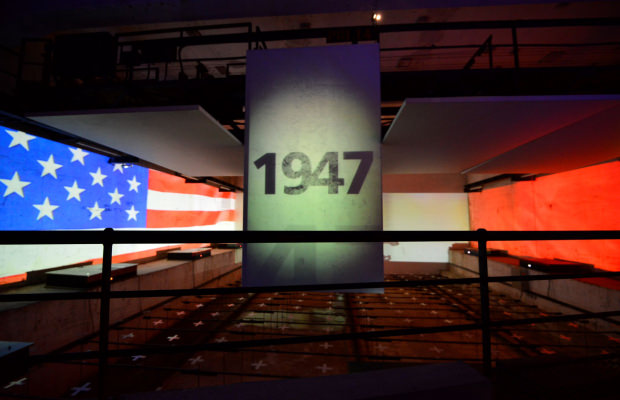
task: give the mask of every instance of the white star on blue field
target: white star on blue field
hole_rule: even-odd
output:
[[[117,164],[110,164],[107,157],[52,141],[0,125],[0,230],[36,230],[118,228],[141,228],[146,226],[146,209],[148,186],[148,169],[136,165],[126,169]]]

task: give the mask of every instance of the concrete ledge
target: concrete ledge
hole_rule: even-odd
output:
[[[204,399],[233,400],[241,399],[264,400],[278,399],[283,400],[396,400],[404,399],[429,400],[490,400],[492,396],[492,387],[490,382],[473,368],[462,363],[446,363],[440,364],[417,366],[331,376],[271,381],[252,382],[212,387],[121,395],[117,399],[132,400],[181,400]]]
[[[432,275],[439,274],[443,271],[449,269],[449,264],[441,262],[402,262],[384,261],[384,274],[417,274]]]
[[[99,300],[57,300],[51,301],[4,304],[0,312],[0,339],[8,341],[23,341],[34,342],[30,350],[31,354],[44,354],[60,348],[89,335],[96,333],[99,328]],[[242,250],[214,250],[211,256],[195,260],[160,260],[138,266],[137,276],[112,283],[112,290],[188,289],[204,285],[208,282],[214,287],[231,283],[240,278],[240,263],[235,262],[238,257],[235,253]],[[154,298],[139,298],[115,299],[111,300],[110,323],[113,324],[136,315],[170,298],[156,297]],[[46,288],[42,284],[35,287],[24,287],[7,293],[36,293],[77,291],[73,289]],[[83,291],[100,291],[97,287]]]
[[[595,284],[584,280],[570,279],[561,279],[561,280],[497,283],[488,284],[491,290],[519,299],[525,303],[532,304],[551,312],[576,313],[582,310],[593,312],[616,311],[620,304],[620,290]],[[488,264],[489,276],[550,275],[546,273],[518,266],[518,260],[507,257],[488,257]],[[451,266],[447,272],[450,276],[473,277],[478,277],[478,257],[465,254],[460,250],[449,250],[449,257]],[[602,329],[617,328],[617,325],[601,320],[589,320],[593,328]]]

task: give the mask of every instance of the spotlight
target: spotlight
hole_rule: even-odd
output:
[[[372,18],[373,22],[377,23],[381,21],[382,17],[382,14],[377,12],[375,12],[374,14],[373,12]]]

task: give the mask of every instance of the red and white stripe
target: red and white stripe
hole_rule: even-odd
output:
[[[203,229],[217,225],[229,225],[231,224],[220,224],[224,222],[235,223],[235,192],[220,192],[217,188],[201,184],[189,184],[182,178],[157,171],[150,170],[147,200],[147,220],[146,227],[150,229],[192,228]]]

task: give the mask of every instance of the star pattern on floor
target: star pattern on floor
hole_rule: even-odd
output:
[[[195,365],[199,363],[206,361],[199,355],[193,358],[188,359],[188,361],[191,365]]]
[[[74,397],[78,394],[82,392],[89,392],[91,389],[91,382],[87,382],[82,385],[78,387],[73,387],[69,390],[71,390],[71,396]]]

